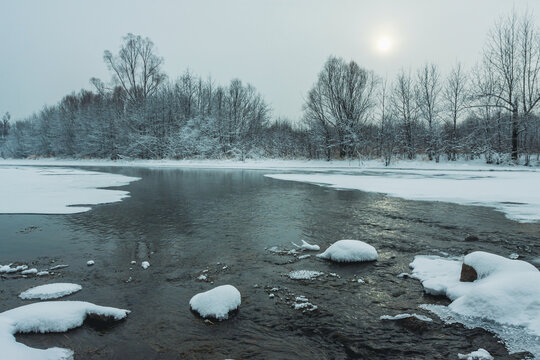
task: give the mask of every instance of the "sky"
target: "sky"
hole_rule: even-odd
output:
[[[447,72],[458,60],[469,69],[479,60],[489,30],[500,16],[510,13],[512,9],[533,11],[536,24],[540,26],[540,0],[411,0],[405,1],[375,0],[248,0],[138,1],[4,0],[0,1],[0,115],[9,110],[14,120],[23,119],[47,105],[54,105],[65,95],[83,88],[92,89],[88,79],[96,77],[108,82],[111,77],[103,61],[104,49],[117,53],[124,35],[131,33],[150,38],[155,44],[158,54],[165,59],[163,69],[171,79],[175,79],[188,69],[197,75],[210,76],[219,84],[226,84],[235,77],[255,86],[272,108],[274,116],[297,120],[301,117],[303,101],[327,58],[332,55],[355,61],[361,66],[391,80],[401,68],[414,71],[427,62],[437,63],[443,72]],[[386,51],[378,50],[377,43],[382,36],[391,41],[391,48]]]

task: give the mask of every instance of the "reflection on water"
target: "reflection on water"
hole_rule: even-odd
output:
[[[119,203],[101,205],[86,213],[60,216],[0,215],[0,264],[16,261],[33,262],[40,269],[54,259],[71,265],[53,279],[82,284],[84,290],[70,297],[133,310],[128,320],[103,334],[85,326],[67,334],[21,335],[19,340],[40,347],[63,346],[73,348],[78,359],[201,358],[207,359],[226,358],[335,359],[350,358],[455,358],[457,353],[484,347],[493,354],[508,357],[502,345],[483,331],[462,329],[459,325],[443,326],[439,320],[425,328],[380,321],[378,316],[421,311],[416,307],[423,303],[445,303],[444,299],[425,298],[420,284],[413,280],[397,278],[397,274],[408,271],[408,264],[416,253],[438,254],[442,251],[457,255],[475,249],[491,251],[503,255],[518,252],[526,258],[540,255],[535,245],[540,231],[540,224],[519,224],[490,209],[442,203],[407,201],[359,191],[339,191],[306,184],[278,181],[263,176],[267,171],[109,168],[95,170],[115,172],[143,178],[125,187],[132,196]],[[327,247],[330,243],[343,238],[361,239],[379,249],[380,259],[377,263],[349,265],[332,264],[313,257],[301,260],[291,256],[274,254],[264,249],[273,246],[288,248],[301,239]],[[195,293],[226,283],[234,284],[243,294],[240,312],[229,321],[214,325],[206,324],[190,312],[188,302]],[[17,292],[52,279],[9,279],[1,282],[0,310],[21,305]],[[336,274],[340,277],[325,276],[313,281],[294,281],[283,275],[299,268]],[[305,314],[292,308],[291,297],[303,295],[319,307],[317,311]],[[195,280],[207,268],[212,284]],[[462,241],[469,234],[479,235],[480,243],[466,243]],[[267,296],[272,286],[282,289],[274,299]],[[150,269],[142,270],[138,264],[149,259]],[[85,265],[90,258],[97,262],[91,269]],[[352,280],[362,277],[364,285]],[[33,231],[18,232],[32,226]]]

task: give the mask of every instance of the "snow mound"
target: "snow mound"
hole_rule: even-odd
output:
[[[13,267],[10,266],[13,264],[9,264],[7,265],[0,265],[0,273],[13,273],[26,270],[29,267],[26,265],[21,265]]]
[[[386,315],[380,316],[380,320],[399,320],[413,317],[419,320],[427,322],[432,322],[433,320],[432,319],[428,317],[423,315],[419,315],[415,313],[411,314],[406,313],[402,314],[399,314],[394,316]]]
[[[356,240],[339,240],[326,249],[326,251],[317,255],[317,257],[338,262],[353,262],[374,261],[378,259],[378,253],[374,247],[362,241]]]
[[[147,269],[150,265],[151,264],[147,261],[143,261],[141,264],[141,266],[143,269]]]
[[[82,325],[88,315],[95,315],[109,317],[115,320],[119,320],[125,318],[129,312],[128,310],[99,306],[91,303],[78,301],[51,301],[26,305],[0,313],[0,347],[3,359],[32,360],[64,360],[73,359],[73,351],[56,347],[44,350],[32,348],[16,341],[14,334],[19,333],[38,332],[42,333],[51,332],[63,332]]]
[[[215,318],[218,320],[228,319],[228,314],[239,307],[241,303],[241,294],[233,285],[222,285],[205,292],[197,294],[191,298],[190,303],[191,309],[199,313],[204,318]]]
[[[292,271],[288,274],[289,278],[293,279],[294,280],[311,280],[316,278],[324,274],[323,272],[307,270],[295,270],[297,271]]]
[[[459,353],[458,356],[459,359],[470,360],[492,360],[494,359],[489,352],[482,348],[481,348],[476,351],[474,351],[468,354],[463,354]]]
[[[307,243],[305,240],[302,240],[302,244],[300,245],[293,243],[292,244],[296,247],[303,250],[318,251],[320,250],[320,247],[318,245],[312,244]]]
[[[79,291],[83,288],[81,285],[70,283],[52,283],[31,288],[18,295],[22,299],[38,299],[43,300],[54,299],[69,295]]]
[[[96,263],[95,262],[94,260],[90,260],[86,262],[87,266],[92,266]]]
[[[434,256],[417,256],[410,265],[413,270],[412,276],[422,281],[426,293],[447,296],[452,302],[449,306],[424,305],[423,308],[434,312],[446,322],[459,322],[468,327],[481,327],[496,334],[503,339],[510,352],[528,351],[540,358],[540,344],[537,339],[540,334],[540,271],[526,261],[514,260],[484,252],[474,252],[464,257],[462,262],[474,268],[479,278],[473,282],[459,282],[462,261],[455,259],[445,259]]]

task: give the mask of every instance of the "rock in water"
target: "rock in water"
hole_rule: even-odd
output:
[[[374,247],[362,241],[356,240],[339,240],[326,249],[326,251],[317,255],[317,257],[338,262],[352,262],[375,261],[378,259],[378,253]]]
[[[197,312],[202,318],[214,318],[218,320],[228,319],[230,312],[235,310],[241,305],[241,294],[233,285],[222,285],[205,292],[197,294],[191,298],[190,303],[191,309]]]
[[[476,280],[478,276],[474,268],[464,263],[463,262],[461,271],[460,280],[462,282],[472,282]]]

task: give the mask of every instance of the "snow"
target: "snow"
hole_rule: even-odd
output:
[[[494,359],[489,352],[482,348],[481,348],[476,351],[467,354],[463,354],[459,353],[458,355],[458,359],[471,360],[492,360]]]
[[[394,316],[386,315],[380,316],[381,321],[382,320],[399,320],[413,317],[419,320],[427,322],[432,322],[433,320],[432,319],[428,317],[423,315],[419,315],[415,313],[411,314],[405,313],[403,314],[399,314]]]
[[[420,307],[434,313],[447,322],[460,322],[469,327],[481,327],[496,334],[503,340],[510,352],[529,351],[540,358],[540,344],[538,340],[540,333],[540,271],[525,261],[509,259],[498,255],[477,251],[463,257],[463,263],[473,267],[479,278],[473,282],[459,282],[462,260],[456,259],[440,258],[436,256],[416,256],[411,265],[413,277],[421,280],[426,292],[435,295],[444,295],[453,301],[449,306],[435,305],[424,305]]]
[[[42,276],[49,275],[49,271],[41,271],[35,274],[38,276]]]
[[[191,298],[190,302],[191,309],[199,313],[204,318],[215,318],[218,320],[228,319],[228,314],[239,307],[241,303],[241,294],[233,285],[222,285],[202,293],[197,294]]]
[[[305,259],[311,257],[311,255],[307,254],[299,256],[298,255],[298,259],[301,259],[299,260]]]
[[[316,278],[324,274],[323,272],[307,270],[295,270],[297,271],[292,271],[288,274],[289,278],[296,280],[311,280]]]
[[[302,240],[302,244],[300,245],[293,243],[292,244],[296,247],[303,250],[318,251],[320,250],[320,247],[317,245],[313,245],[308,243],[304,240]]]
[[[202,281],[206,281],[207,280],[207,276],[203,274],[202,274],[198,276],[197,279]]]
[[[151,264],[147,261],[143,261],[141,264],[141,266],[143,269],[147,269],[150,265]]]
[[[88,205],[116,202],[128,196],[127,191],[101,189],[106,187],[127,185],[138,178],[121,175],[75,169],[59,168],[27,167],[0,166],[0,199],[0,213],[51,214],[66,214],[84,212],[91,209]],[[82,204],[86,206],[70,206]]]
[[[63,332],[81,325],[88,314],[95,314],[109,316],[117,320],[125,318],[129,312],[128,310],[99,306],[91,303],[78,301],[50,301],[26,305],[0,313],[0,347],[3,359],[32,360],[62,360],[73,359],[73,351],[56,347],[44,350],[32,348],[16,341],[14,334],[19,333],[38,332],[42,333],[51,332]]]
[[[66,264],[61,264],[54,266],[48,269],[51,270],[56,270],[68,267],[70,266]]]
[[[20,273],[23,275],[30,275],[30,274],[34,275],[38,273],[38,270],[36,268],[32,268],[30,269],[24,270]]]
[[[540,221],[540,194],[537,190],[540,179],[540,172],[535,169],[525,169],[519,168],[511,170],[496,169],[492,171],[464,170],[433,170],[415,169],[411,170],[391,169],[377,169],[373,168],[342,174],[330,174],[321,172],[306,174],[269,174],[264,176],[275,179],[310,183],[340,189],[354,189],[370,192],[383,193],[390,196],[411,200],[428,201],[442,201],[466,205],[478,205],[492,207],[504,213],[508,218],[521,222],[533,222]]]
[[[317,257],[338,262],[352,262],[373,261],[377,260],[378,256],[376,249],[372,246],[362,241],[356,240],[339,240],[326,249],[326,251],[317,255]]]
[[[10,266],[13,264],[9,264],[7,265],[0,265],[0,273],[13,273],[26,270],[29,267],[26,265],[21,265],[13,267]]]
[[[83,288],[80,285],[71,283],[52,283],[31,288],[21,293],[19,296],[22,299],[38,299],[43,300],[54,299],[69,295],[79,291]]]
[[[91,266],[95,264],[94,260],[90,260],[86,262],[87,266]]]

